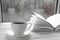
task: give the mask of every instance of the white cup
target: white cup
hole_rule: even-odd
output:
[[[24,32],[29,30],[30,28],[32,26],[30,25],[30,27],[27,29],[27,24],[30,24],[25,22],[13,22],[11,23],[12,29],[13,30],[15,36],[24,36]],[[30,23],[31,24],[31,23]]]

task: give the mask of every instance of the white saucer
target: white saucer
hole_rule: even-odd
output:
[[[28,36],[30,35],[15,35],[11,37],[18,37],[23,38]]]
[[[16,35],[12,36],[7,34],[7,40],[28,40],[30,37],[30,35],[18,36],[14,36]]]

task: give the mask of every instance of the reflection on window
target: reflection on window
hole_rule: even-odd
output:
[[[32,13],[30,12],[31,10],[36,10],[38,12],[38,10],[40,11],[42,9],[44,10],[44,13],[41,13],[44,14],[44,13],[48,14],[50,16],[54,14],[55,6],[56,5],[56,0],[2,0],[2,13],[3,13],[3,21],[21,20],[20,19],[23,19],[24,20],[23,18],[27,17],[25,21],[27,20],[28,18],[31,17]],[[28,12],[28,13],[24,13],[24,12]],[[26,15],[29,14],[29,16]],[[37,9],[39,9],[37,10]],[[40,13],[40,12],[39,13]]]

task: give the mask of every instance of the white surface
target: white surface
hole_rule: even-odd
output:
[[[19,37],[15,37],[13,38],[13,37],[10,37],[7,35],[6,30],[11,30],[6,28],[6,30],[0,28],[1,30],[0,30],[0,40],[12,40],[13,39],[13,40],[60,40],[60,32],[38,32],[36,33],[36,32],[31,32],[31,33],[29,37],[26,37],[22,39],[22,38]],[[9,24],[8,23],[7,24],[6,23],[4,24],[4,23],[2,23],[4,29],[7,26],[9,27]],[[2,27],[1,25],[0,27]],[[11,33],[11,32],[10,32]],[[12,39],[11,39],[12,38]]]

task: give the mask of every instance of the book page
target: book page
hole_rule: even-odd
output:
[[[60,25],[60,14],[56,14],[54,15],[53,15],[47,18],[46,21],[49,23],[55,28],[59,25]]]
[[[59,25],[60,25],[60,14],[56,14],[51,16],[46,19],[41,15],[40,15],[35,12],[34,13],[35,15],[45,21],[49,23],[55,28]]]
[[[47,20],[43,17],[43,16],[38,14],[35,12],[33,12],[35,15],[45,21]]]

